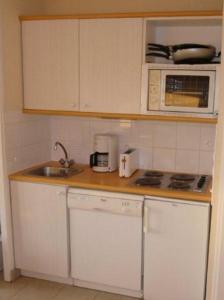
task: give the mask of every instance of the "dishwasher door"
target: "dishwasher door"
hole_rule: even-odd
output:
[[[86,281],[91,283],[107,285],[109,286],[137,291],[140,291],[142,287],[141,281],[142,267],[141,256],[142,258],[142,212],[143,198],[136,196],[136,198],[131,195],[131,200],[127,199],[127,195],[118,194],[123,198],[116,198],[114,193],[102,193],[96,192],[96,195],[77,194],[69,193],[68,201],[70,212],[70,227],[71,249],[71,266],[72,277],[77,280]]]

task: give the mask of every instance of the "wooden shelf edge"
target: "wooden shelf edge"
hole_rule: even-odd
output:
[[[190,117],[179,116],[157,115],[151,115],[129,114],[125,114],[107,113],[89,112],[67,111],[48,110],[28,109],[23,109],[23,112],[27,114],[49,115],[54,116],[69,116],[88,117],[93,118],[112,119],[133,120],[148,120],[163,121],[178,122],[182,122],[199,123],[216,124],[217,122],[217,118],[212,118]]]
[[[209,10],[205,11],[170,11],[163,12],[165,11],[157,12],[140,12],[118,13],[105,13],[85,14],[63,15],[31,15],[29,16],[25,15],[19,16],[20,21],[44,20],[65,19],[88,19],[111,18],[136,18],[159,17],[207,17],[205,16],[210,17],[222,16],[222,13],[223,14],[221,10],[214,10],[210,11]]]

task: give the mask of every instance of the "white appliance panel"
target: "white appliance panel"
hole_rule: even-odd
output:
[[[88,195],[85,194],[86,202],[82,195],[82,204],[79,196],[73,194],[69,194],[70,222],[71,248],[71,262],[72,276],[74,279],[136,291],[140,291],[142,286],[141,282],[142,268],[141,256],[142,252],[142,201],[131,201],[126,199],[106,198],[89,196],[90,198],[88,202]],[[136,215],[133,210],[136,210]]]
[[[209,228],[209,205],[204,204],[186,203],[152,200],[145,201],[145,210],[144,229],[145,233],[144,242],[144,299],[149,300],[203,300],[205,295],[205,285],[207,261],[208,232]]]

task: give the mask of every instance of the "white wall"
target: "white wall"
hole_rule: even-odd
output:
[[[207,296],[206,300],[223,300],[224,298],[224,230],[224,183],[223,185],[224,179],[224,102],[220,100],[219,107],[219,115],[217,127],[217,133],[215,149],[215,158],[213,183],[213,193],[212,198],[214,204],[213,207],[212,217],[211,232],[210,250],[209,262],[208,275]],[[221,75],[220,94],[220,99],[224,99],[224,60],[222,55]],[[223,27],[222,38],[222,53],[224,53],[224,29]]]
[[[4,99],[5,97],[4,106],[5,110],[9,111],[20,110],[21,112],[23,100],[22,81],[22,63],[21,59],[22,55],[21,42],[21,30],[19,18],[19,15],[26,14],[39,14],[43,13],[43,0],[1,0],[0,3],[2,23],[2,28],[3,42],[1,52],[4,58],[3,62],[4,82]]]
[[[9,173],[29,166],[44,160],[48,160],[50,152],[48,146],[48,132],[49,125],[46,118],[41,117],[29,116],[22,114],[23,100],[22,77],[22,60],[21,37],[21,28],[19,19],[19,15],[24,14],[43,14],[43,1],[33,0],[5,0],[1,2],[2,33],[3,41],[1,50],[3,57],[3,61],[4,105],[4,113],[5,140],[7,167]]]
[[[7,159],[6,150],[13,149],[16,141],[20,140],[21,150],[20,154],[27,154],[25,160],[20,158],[21,165],[17,162],[19,168],[25,161],[30,162],[32,157],[32,153],[28,151],[24,152],[25,148],[30,143],[31,137],[27,134],[24,139],[24,122],[28,122],[27,126],[31,125],[29,116],[21,119],[22,111],[22,84],[21,61],[21,40],[20,23],[18,17],[21,14],[43,13],[42,1],[36,0],[1,0],[0,3],[0,97],[1,109],[0,114],[1,118],[0,131],[0,162],[0,180],[1,185],[0,198],[0,209],[2,233],[4,264],[4,278],[9,281],[13,279],[14,275],[14,258],[13,251],[11,210],[8,184],[7,171],[14,167]],[[11,127],[13,127],[13,123],[17,131],[13,138],[9,133]],[[17,119],[21,120],[16,125]],[[33,134],[35,137],[36,128]]]
[[[49,14],[60,14],[83,13],[91,13],[114,12],[129,12],[162,11],[195,10],[213,10],[222,9],[222,0],[201,0],[199,1],[191,0],[141,0],[45,0],[46,9]]]
[[[139,149],[140,155],[139,167],[146,169],[156,169],[166,171],[171,171],[191,173],[211,174],[212,172],[215,137],[215,125],[187,123],[164,122],[148,121],[134,121],[128,122],[116,120],[108,120],[66,117],[52,117],[51,122],[51,158],[54,160],[60,159],[63,154],[59,151],[55,152],[53,149],[53,143],[57,140],[61,141],[65,145],[69,152],[71,157],[75,159],[75,161],[83,163],[88,163],[90,154],[93,150],[93,135],[99,133],[110,133],[119,135],[119,152],[125,151],[128,147],[133,147]]]
[[[3,68],[3,56],[1,51],[0,52],[0,182],[1,186],[0,195],[0,216],[1,236],[2,244],[1,242],[0,247],[3,245],[2,249],[4,253],[4,267],[6,271],[6,278],[9,279],[10,275],[10,271],[14,268],[13,259],[12,234],[11,229],[11,217],[8,218],[9,212],[10,214],[9,194],[7,182],[5,175],[6,166],[5,161],[5,155],[4,142],[3,144],[4,138],[4,130],[3,113],[4,91]],[[1,15],[2,10],[0,8],[0,50],[1,50],[3,45],[2,27],[2,13]]]

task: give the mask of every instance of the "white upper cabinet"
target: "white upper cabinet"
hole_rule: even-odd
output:
[[[128,19],[104,19],[80,20],[80,111],[116,113],[140,113],[141,76],[142,54],[143,19]]]
[[[68,110],[79,110],[79,20],[38,20],[36,21],[26,21],[22,23],[23,64],[24,90],[24,109]]]

